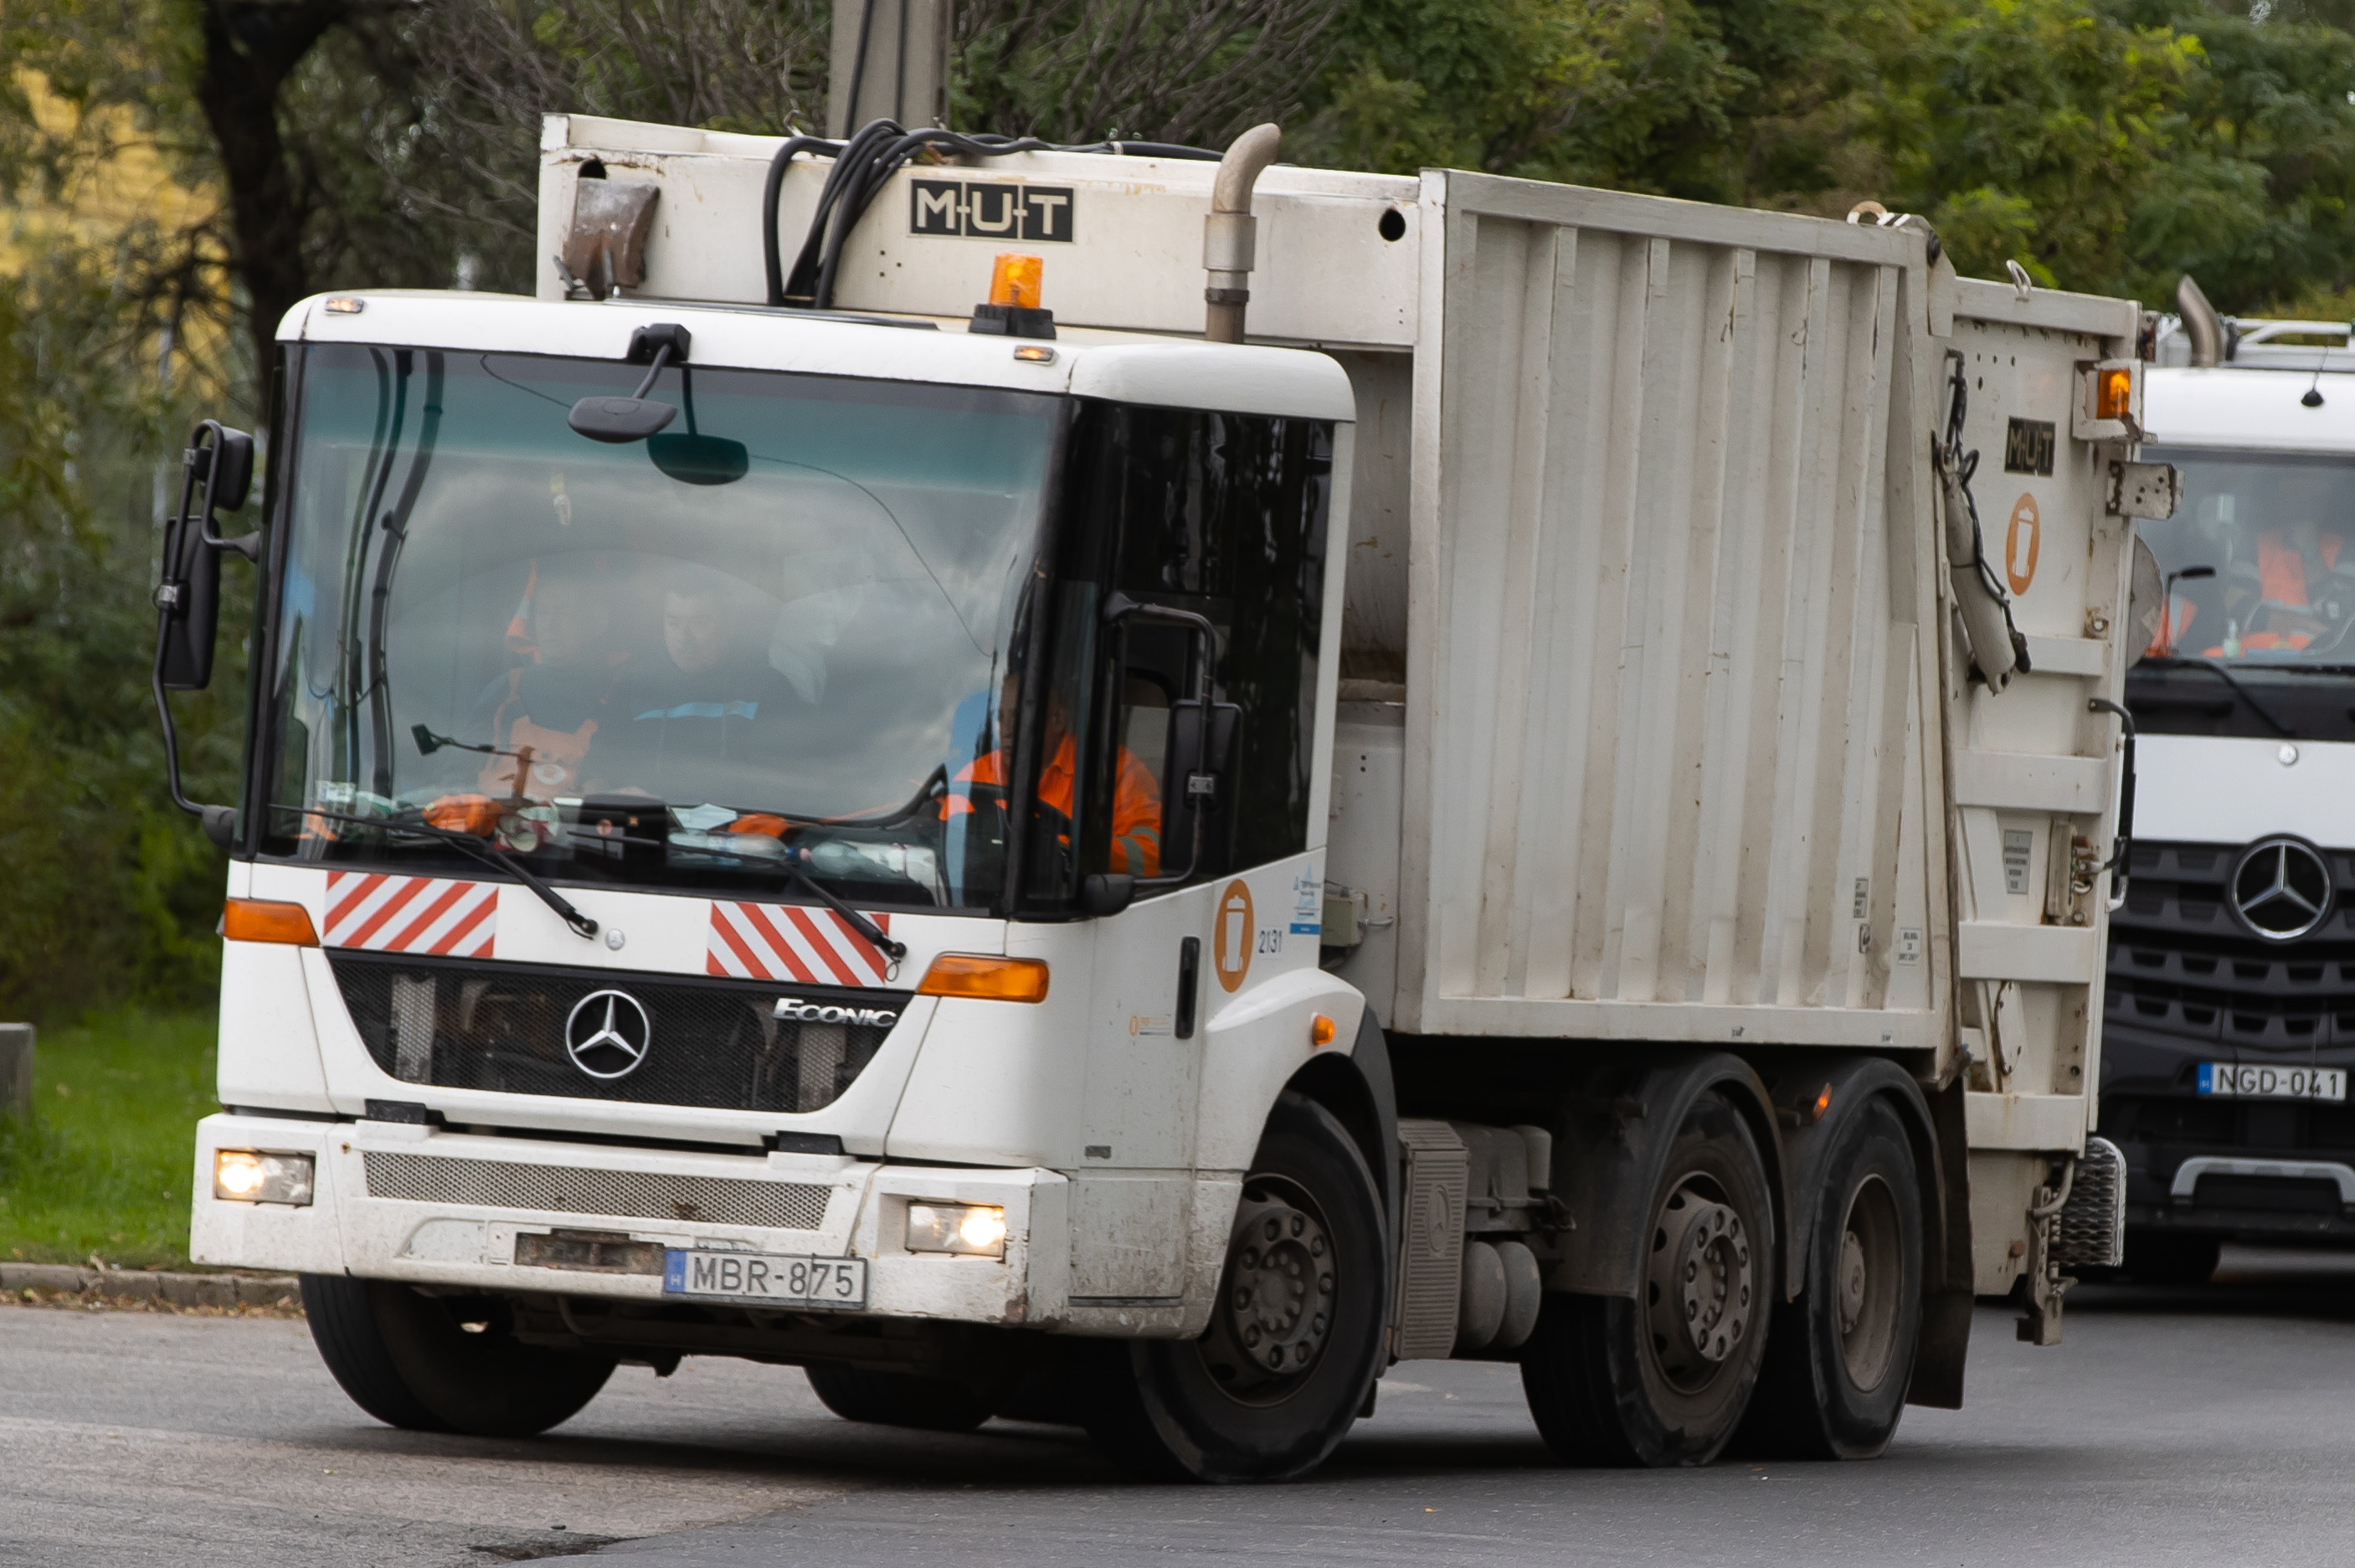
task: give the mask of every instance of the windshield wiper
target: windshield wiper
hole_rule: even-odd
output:
[[[895,964],[904,959],[909,950],[905,944],[896,941],[863,913],[820,886],[793,858],[797,852],[794,847],[780,845],[783,858],[773,858],[710,846],[696,845],[693,853],[712,855],[744,864],[782,871],[794,885],[840,916],[853,931]]]
[[[2212,674],[2224,682],[2232,692],[2279,735],[2294,738],[2297,735],[2296,730],[2285,722],[2249,691],[2232,672],[2221,664],[2209,659],[2179,656],[2162,656],[2144,660],[2143,665],[2200,669]]]
[[[448,843],[488,865],[512,874],[583,939],[594,938],[600,930],[599,923],[586,915],[521,863],[516,857],[472,834],[431,826],[273,803],[273,810],[377,828]]]

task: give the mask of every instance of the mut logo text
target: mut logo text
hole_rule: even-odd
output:
[[[1044,242],[1071,242],[1073,238],[1074,204],[1072,187],[1053,187],[999,182],[971,182],[919,179],[911,181],[911,232],[915,235]]]
[[[900,1014],[895,1010],[810,1002],[798,998],[787,997],[779,999],[774,1005],[773,1017],[780,1021],[838,1024],[888,1029],[896,1023]]]

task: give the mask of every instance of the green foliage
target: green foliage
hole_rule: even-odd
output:
[[[0,902],[0,1014],[64,1017],[102,997],[166,999],[200,995],[210,986],[223,858],[163,795],[158,733],[147,688],[155,616],[148,605],[157,463],[184,424],[107,346],[116,308],[101,257],[68,247],[39,251],[23,273],[0,280],[0,864],[8,867],[9,897]],[[178,699],[191,788],[210,800],[234,799],[243,662],[240,643],[243,594],[224,612],[224,651],[213,691]],[[234,567],[224,580],[234,593],[248,589]]]
[[[43,1030],[37,1048],[34,1118],[0,1116],[0,1260],[83,1264],[95,1254],[123,1267],[186,1266],[195,1121],[213,1109],[214,1019],[208,1013],[116,1010],[79,1027]]]
[[[1881,105],[1866,122],[1886,153],[1895,206],[1924,211],[1945,239],[1961,272],[2000,276],[2006,260],[2020,260],[2041,284],[2114,292],[2129,287],[2140,270],[2126,251],[2129,226],[2139,197],[2164,176],[2182,104],[2203,59],[2196,39],[2161,27],[2138,28],[2074,0],[1986,0],[1923,17],[1908,49],[1883,68]]]

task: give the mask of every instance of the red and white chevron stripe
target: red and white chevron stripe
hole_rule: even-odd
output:
[[[498,884],[452,880],[330,870],[325,939],[327,945],[381,951],[488,958],[495,955]]]
[[[886,959],[832,910],[813,907],[713,901],[708,940],[707,972],[714,976],[858,987],[886,984]],[[888,933],[890,917],[874,913],[868,917]]]

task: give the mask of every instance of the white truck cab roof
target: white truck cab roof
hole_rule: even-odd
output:
[[[1348,377],[1333,358],[1309,350],[1248,345],[1229,345],[1096,329],[1063,328],[1055,340],[970,334],[964,319],[887,316],[624,297],[602,302],[553,301],[487,293],[383,290],[316,295],[290,309],[277,331],[281,342],[376,344],[409,347],[623,359],[634,328],[673,322],[689,328],[692,365],[1029,390],[1149,405],[1348,421],[1356,418]]]
[[[2282,369],[2224,366],[2202,368],[2155,366],[2145,371],[2144,421],[2147,440],[2159,446],[2355,454],[2355,358],[2348,370],[2299,373]],[[2308,407],[2304,400],[2310,389],[2321,395],[2319,403]]]

